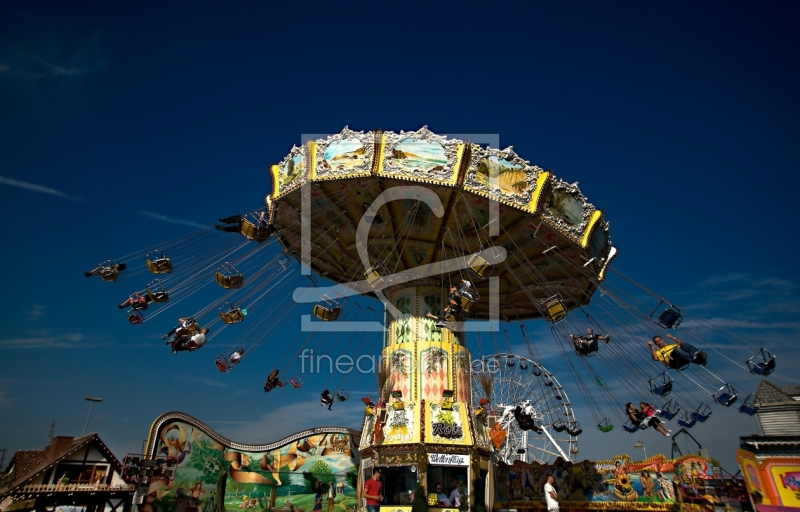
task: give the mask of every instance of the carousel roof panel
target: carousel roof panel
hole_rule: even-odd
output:
[[[299,259],[305,246],[313,270],[338,284],[362,279],[365,269],[378,265],[389,274],[470,255],[490,246],[501,246],[507,250],[507,259],[493,270],[499,279],[501,315],[507,318],[527,318],[541,316],[541,306],[535,302],[558,294],[569,309],[588,303],[614,253],[603,213],[588,202],[575,184],[570,184],[517,156],[511,148],[499,150],[437,135],[424,128],[414,132],[356,132],[346,128],[339,134],[295,147],[280,163],[272,167],[273,191],[266,201],[277,236],[287,253]],[[359,255],[358,225],[364,219],[370,222],[366,246],[367,262]],[[433,193],[441,206],[427,202],[408,192],[418,186]],[[467,277],[464,270],[434,277],[444,285]],[[482,295],[488,297],[489,280],[471,279]],[[392,198],[364,218],[374,201],[388,194]],[[489,315],[488,302],[478,303],[474,314],[479,318]],[[304,204],[309,212],[305,226],[309,233],[304,239]]]

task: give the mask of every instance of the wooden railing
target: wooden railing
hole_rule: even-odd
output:
[[[99,484],[88,484],[76,483],[74,484],[49,484],[27,485],[23,487],[21,491],[27,493],[50,492],[78,492],[115,491],[136,491],[135,485],[121,484],[117,485]]]

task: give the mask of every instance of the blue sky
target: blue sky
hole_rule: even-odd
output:
[[[328,424],[356,426],[361,418],[358,404],[321,411],[313,384],[298,392],[307,396],[296,402],[260,390],[273,351],[263,349],[230,375],[221,376],[211,365],[215,347],[173,357],[157,338],[173,324],[172,312],[134,329],[115,307],[132,290],[85,279],[81,274],[101,261],[182,236],[225,216],[258,208],[269,189],[269,165],[281,160],[305,133],[337,133],[346,125],[357,130],[414,130],[426,124],[436,133],[496,134],[527,160],[579,185],[589,200],[605,211],[619,255],[614,268],[748,339],[762,340],[782,358],[772,382],[792,385],[800,362],[791,343],[800,335],[795,198],[799,164],[798,5],[790,2],[707,4],[577,3],[488,8],[484,3],[426,6],[422,17],[412,3],[393,8],[365,2],[276,7],[265,3],[193,3],[191,7],[150,3],[123,7],[107,3],[5,2],[0,9],[0,211],[6,220],[2,257],[4,276],[0,312],[0,449],[41,449],[54,419],[56,435],[80,435],[88,408],[83,396],[101,396],[90,424],[120,457],[137,450],[155,416],[176,409],[202,419],[228,437],[244,442],[265,442],[306,427]],[[727,467],[733,467],[737,436],[758,432],[754,419],[722,410],[716,418],[691,432]],[[670,451],[668,441],[650,431],[634,437],[617,432],[602,436],[590,427],[582,437],[581,456],[597,459],[632,450],[640,436],[651,453]],[[562,359],[545,360],[564,383],[570,380]],[[298,319],[282,326],[281,337],[295,338]],[[753,391],[759,380],[744,374],[733,379]]]

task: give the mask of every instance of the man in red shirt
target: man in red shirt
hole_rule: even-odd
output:
[[[380,481],[381,472],[380,468],[373,468],[373,473],[372,478],[367,481],[364,486],[364,490],[362,496],[366,501],[368,512],[378,512],[380,504],[383,499],[381,492],[382,485]]]

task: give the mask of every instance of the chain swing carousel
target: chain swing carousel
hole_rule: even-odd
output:
[[[270,222],[283,250],[338,286],[316,289],[316,317],[327,322],[333,296],[367,295],[381,298],[387,312],[377,401],[368,398],[362,434],[362,480],[370,477],[372,466],[384,467],[386,504],[403,505],[418,482],[427,489],[430,505],[451,506],[451,477],[470,501],[484,502],[483,484],[495,450],[505,461],[525,460],[529,436],[546,439],[530,457],[541,461],[578,452],[574,437],[581,432],[562,387],[537,360],[511,355],[507,334],[504,354],[474,360],[465,340],[469,331],[493,329],[488,336],[495,348],[503,348],[495,336],[503,322],[541,318],[556,323],[572,309],[588,303],[614,254],[602,213],[586,201],[574,185],[563,183],[550,173],[519,158],[510,148],[502,151],[439,136],[424,128],[415,132],[344,132],[294,149],[282,162],[272,168],[274,188],[267,201]],[[554,258],[580,262],[579,269],[567,274],[562,266],[547,263]],[[519,375],[492,370],[495,361],[504,369],[514,367]],[[473,372],[484,385],[473,389]],[[433,492],[438,483],[449,500]],[[538,272],[526,270],[533,261]]]
[[[222,225],[104,263],[84,275],[114,282],[148,272],[159,277],[120,305],[134,326],[151,320],[215,282],[224,292],[168,333],[173,352],[197,350],[216,337],[227,338],[213,363],[225,375],[266,342],[285,352],[278,358],[271,354],[264,389],[272,397],[304,387],[299,361],[316,347],[358,356],[372,354],[383,336],[376,395],[365,397],[359,490],[375,466],[383,468],[385,505],[408,507],[412,491],[421,485],[432,508],[493,503],[496,466],[577,462],[578,438],[584,428],[575,416],[566,389],[549,369],[526,327],[528,320],[546,324],[570,374],[567,386],[579,392],[598,431],[631,433],[657,425],[626,414],[625,401],[653,402],[656,416],[688,428],[711,417],[710,403],[729,408],[739,398],[731,380],[707,365],[706,353],[694,350],[689,359],[644,352],[642,334],[668,337],[682,346],[712,346],[719,357],[760,378],[776,368],[775,355],[697,318],[608,266],[617,255],[602,211],[590,204],[577,187],[518,157],[511,148],[499,150],[437,135],[424,128],[414,132],[357,132],[350,130],[296,147],[271,170],[273,187],[264,209],[221,219]],[[349,399],[360,373],[332,374],[319,398],[328,409]],[[291,343],[274,344],[272,334],[298,307],[306,311],[305,327]],[[514,354],[508,326],[518,323],[526,355]],[[384,311],[383,323],[375,312],[361,297],[381,300]],[[759,408],[748,396],[738,410],[750,416]],[[122,264],[147,254],[144,268]],[[294,272],[297,262],[314,273]],[[245,236],[221,236],[218,230]],[[315,275],[334,283],[327,287]]]

